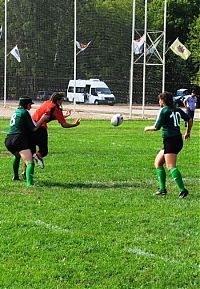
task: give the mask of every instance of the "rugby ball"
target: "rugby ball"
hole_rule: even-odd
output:
[[[111,124],[114,126],[118,126],[122,124],[123,120],[123,115],[121,114],[115,114],[117,115],[113,115],[113,117],[111,119]]]

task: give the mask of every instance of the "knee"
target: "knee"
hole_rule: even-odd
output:
[[[164,162],[160,160],[157,160],[157,158],[154,162],[154,166],[156,169],[160,167],[163,167]]]
[[[154,167],[157,169],[159,167],[158,162],[154,161]]]

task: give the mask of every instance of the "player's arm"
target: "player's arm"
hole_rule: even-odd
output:
[[[71,115],[72,111],[72,109],[67,109],[66,113],[63,115],[65,119],[66,118],[69,117]]]
[[[191,118],[187,121],[187,125],[186,130],[184,136],[184,138],[187,142],[190,138],[190,134],[193,123],[192,119]]]
[[[66,121],[62,123],[61,124],[62,127],[65,128],[70,128],[75,127],[79,125],[80,125],[80,119],[78,118],[72,123],[70,123]]]
[[[33,131],[35,131],[40,127],[43,122],[47,122],[48,121],[50,116],[48,115],[50,114],[44,114],[37,123],[34,128]]]
[[[185,107],[187,107],[187,101],[186,97],[183,101],[184,108]]]
[[[70,128],[78,126],[80,123],[80,119],[78,118],[73,122],[71,123],[65,120],[65,118],[61,110],[60,110],[56,108],[55,109],[55,110],[53,114],[54,118],[57,119],[57,120],[63,128]]]
[[[150,131],[155,131],[160,130],[160,129],[162,126],[163,120],[163,116],[162,111],[160,111],[157,117],[155,124],[152,126],[148,126],[144,128],[144,130],[145,132]]]
[[[154,126],[156,125],[152,126],[146,126],[144,129],[145,132],[150,131],[157,131],[158,129]]]

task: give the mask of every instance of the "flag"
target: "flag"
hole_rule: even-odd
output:
[[[138,40],[133,40],[134,51],[136,55],[141,54],[142,54],[144,46],[145,35],[143,35],[143,36],[137,39]]]
[[[21,60],[19,50],[17,46],[17,45],[9,52],[18,60],[16,61],[21,62]]]
[[[76,45],[79,50],[79,53],[78,51],[77,55],[82,52],[86,49],[88,48],[92,41],[89,41],[87,44],[81,43],[77,41],[76,40]]]
[[[0,40],[2,38],[3,30],[1,25],[0,32]]]
[[[146,55],[153,54],[155,52],[156,48],[160,41],[160,39],[158,40],[154,43],[152,43],[148,49],[147,48]]]
[[[170,47],[170,48],[174,53],[182,58],[182,59],[187,60],[191,53],[179,40],[178,37],[172,44]]]

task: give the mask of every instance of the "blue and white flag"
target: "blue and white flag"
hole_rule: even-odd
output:
[[[16,61],[21,62],[21,60],[19,50],[17,46],[17,45],[9,52],[18,60]]]

